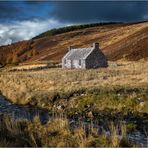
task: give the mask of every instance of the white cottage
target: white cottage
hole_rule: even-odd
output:
[[[70,47],[68,52],[62,59],[62,67],[65,68],[77,68],[88,69],[93,68],[106,67],[108,66],[107,59],[103,53],[99,48],[99,43],[93,43],[93,46],[88,48],[77,48],[73,49]]]

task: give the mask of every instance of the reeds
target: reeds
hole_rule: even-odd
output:
[[[3,121],[1,120],[0,128],[3,132],[0,133],[0,146],[22,146],[43,147],[116,147],[129,146],[131,147],[136,145],[134,143],[129,141],[127,137],[126,128],[125,124],[120,124],[116,125],[112,123],[108,127],[108,131],[105,131],[100,133],[98,129],[99,129],[99,125],[98,127],[93,123],[85,125],[83,121],[81,121],[80,125],[79,125],[74,128],[71,127],[67,118],[57,118],[53,119],[46,124],[41,124],[41,123],[38,117],[34,118],[33,122],[20,120],[22,121],[13,120],[8,117],[7,118],[3,118]]]

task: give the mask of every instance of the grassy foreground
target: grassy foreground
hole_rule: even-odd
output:
[[[126,126],[122,124],[117,128],[122,130],[123,139],[117,138],[116,125],[110,127],[112,135],[109,137],[103,134],[98,135],[95,128],[91,129],[88,135],[82,126],[74,129],[70,127],[67,118],[62,119],[60,118],[56,118],[52,121],[42,126],[38,118],[32,122],[24,121],[17,121],[12,123],[9,119],[4,119],[0,128],[6,135],[1,134],[0,145],[11,146],[64,146],[70,147],[74,146],[78,147],[105,146],[109,147],[132,146],[136,145],[127,140],[125,135],[126,131],[130,131],[139,130],[148,133],[148,83],[148,61],[141,61],[137,62],[126,62],[110,63],[110,67],[92,70],[70,70],[58,68],[54,68],[41,70],[25,71],[20,71],[11,72],[11,68],[5,69],[0,73],[0,92],[10,101],[17,104],[35,106],[48,109],[51,115],[59,114],[63,116],[65,115],[69,118],[83,118],[91,120],[96,119],[102,124],[108,124],[112,121],[115,121],[118,125],[122,121],[131,121]],[[18,139],[14,144],[13,139]]]
[[[148,82],[148,61],[142,62],[136,62],[132,63],[128,62],[112,63],[109,68],[92,70],[70,70],[58,68],[52,68],[48,70],[30,71],[24,71],[8,72],[11,69],[0,72],[0,90],[4,96],[12,102],[19,104],[28,104],[37,106],[42,108],[53,109],[55,110],[59,105],[67,109],[74,109],[78,110],[83,108],[86,105],[95,105],[93,106],[100,109],[107,108],[122,110],[124,108],[125,108],[140,112],[148,113],[147,107],[148,103],[148,97],[147,99],[148,89],[147,90]]]
[[[139,147],[135,143],[131,142],[127,139],[127,131],[128,133],[126,126],[123,124],[116,126],[113,123],[109,126],[111,134],[108,137],[106,134],[102,133],[99,134],[97,128],[91,127],[86,131],[86,129],[84,129],[84,125],[82,124],[76,128],[70,128],[68,121],[66,118],[56,118],[53,120],[44,125],[41,124],[39,119],[38,117],[34,118],[33,122],[31,122],[23,120],[19,120],[15,121],[8,117],[2,117],[1,115],[0,134],[0,146],[3,147],[36,147],[90,147]],[[118,133],[119,129],[121,132],[121,138],[118,137]]]

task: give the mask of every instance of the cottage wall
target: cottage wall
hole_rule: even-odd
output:
[[[81,64],[82,62],[82,66],[80,66],[84,69],[86,69],[86,62],[83,58],[81,61],[82,61]]]
[[[79,60],[72,60],[71,67],[72,68],[81,68],[81,63],[80,65]]]
[[[62,68],[71,68],[71,60],[69,60],[65,58],[63,58],[62,61]]]
[[[107,67],[108,66],[106,57],[105,56],[102,52],[97,49],[94,49],[90,55],[86,58],[85,63],[86,64],[85,68],[87,69],[92,68]]]
[[[85,68],[85,61],[83,59],[79,60],[75,60],[63,59],[62,62],[62,68]]]

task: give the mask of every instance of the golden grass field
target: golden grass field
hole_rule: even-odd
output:
[[[137,88],[142,87],[146,88],[148,85],[148,61],[128,62],[119,61],[117,62],[110,62],[110,66],[108,68],[104,68],[87,70],[73,69],[49,68],[45,70],[27,71],[21,71],[9,72],[11,68],[6,69],[0,72],[0,89],[3,95],[8,99],[14,103],[23,104],[27,104],[34,100],[39,103],[37,105],[44,107],[45,105],[48,109],[48,102],[45,103],[45,98],[49,99],[58,92],[65,93],[71,92],[78,91],[82,89],[96,89],[94,88],[101,89],[99,88],[106,89],[111,89],[120,87],[125,88]]]

